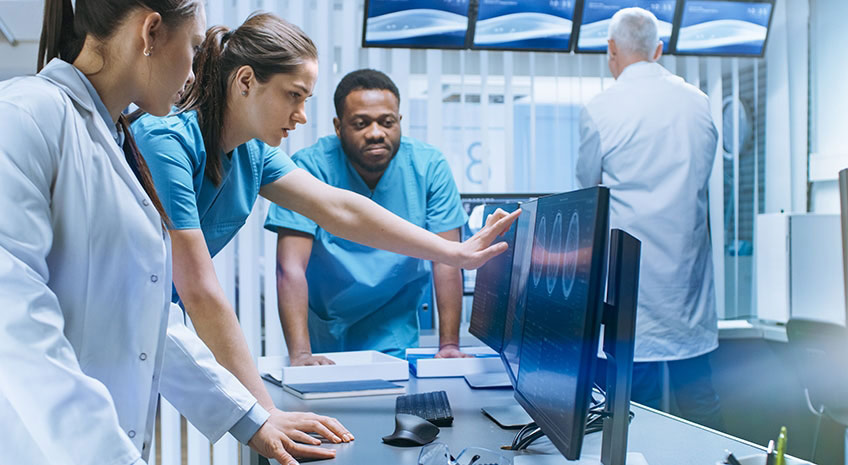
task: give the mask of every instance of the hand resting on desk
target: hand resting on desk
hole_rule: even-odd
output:
[[[257,452],[266,457],[275,459],[283,465],[294,465],[298,463],[295,458],[322,459],[335,458],[335,450],[317,447],[321,441],[307,433],[315,433],[334,443],[351,442],[355,437],[334,418],[303,412],[284,412],[273,408],[268,419],[247,444]]]
[[[309,353],[301,353],[301,354],[290,356],[290,366],[308,366],[331,365],[335,365],[335,362],[326,357]]]

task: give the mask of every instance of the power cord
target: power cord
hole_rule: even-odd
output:
[[[604,410],[606,401],[606,396],[604,391],[596,383],[593,387],[589,410],[587,414],[585,434],[589,434],[602,431],[603,427],[603,419],[609,416]],[[522,427],[515,436],[510,446],[501,446],[505,450],[521,450],[525,449],[538,439],[546,435],[534,421]],[[629,411],[629,422],[635,417],[634,411]]]

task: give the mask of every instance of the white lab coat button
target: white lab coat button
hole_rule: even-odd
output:
[[[150,278],[151,282],[156,283],[158,280],[158,276],[154,274],[153,276],[152,274]]]
[[[134,438],[136,434],[134,430],[129,430],[128,433],[129,438]]]
[[[145,206],[145,207],[150,205],[150,203],[147,199],[143,199],[142,202],[143,206]]]
[[[145,361],[147,359],[147,355],[146,353],[142,353],[139,355],[139,359],[143,361]]]

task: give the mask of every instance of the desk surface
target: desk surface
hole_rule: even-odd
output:
[[[390,434],[394,427],[395,395],[304,401],[284,392],[282,388],[266,383],[276,405],[283,410],[296,411],[309,411],[338,418],[357,438],[353,443],[323,446],[337,449],[337,457],[331,461],[319,462],[330,465],[395,464],[416,464],[420,448],[399,448],[383,444],[380,437]],[[634,405],[635,416],[630,427],[629,452],[642,452],[650,465],[714,464],[723,458],[723,450],[728,449],[740,456],[756,453],[763,450],[744,441],[712,431],[667,415]],[[455,419],[452,427],[443,427],[437,441],[446,443],[454,454],[469,446],[485,447],[493,450],[510,443],[516,431],[502,429],[480,412],[482,406],[515,404],[511,389],[471,390],[462,378],[411,379],[400,383],[406,385],[408,393],[442,390],[447,391]],[[586,436],[582,454],[600,455],[601,433]],[[251,453],[251,465],[258,463],[257,454]],[[517,454],[510,451],[500,451],[508,457]]]

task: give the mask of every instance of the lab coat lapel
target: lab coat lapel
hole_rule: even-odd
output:
[[[150,201],[146,193],[126,161],[123,149],[116,144],[109,129],[96,110],[96,106],[84,84],[73,70],[62,69],[71,65],[58,59],[54,59],[37,75],[53,83],[62,90],[82,109],[81,114],[87,125],[94,127],[98,140],[94,141],[103,146],[115,171],[130,189],[136,199],[146,199]],[[161,219],[155,209],[149,208],[144,210],[149,219],[157,226],[161,223]]]

